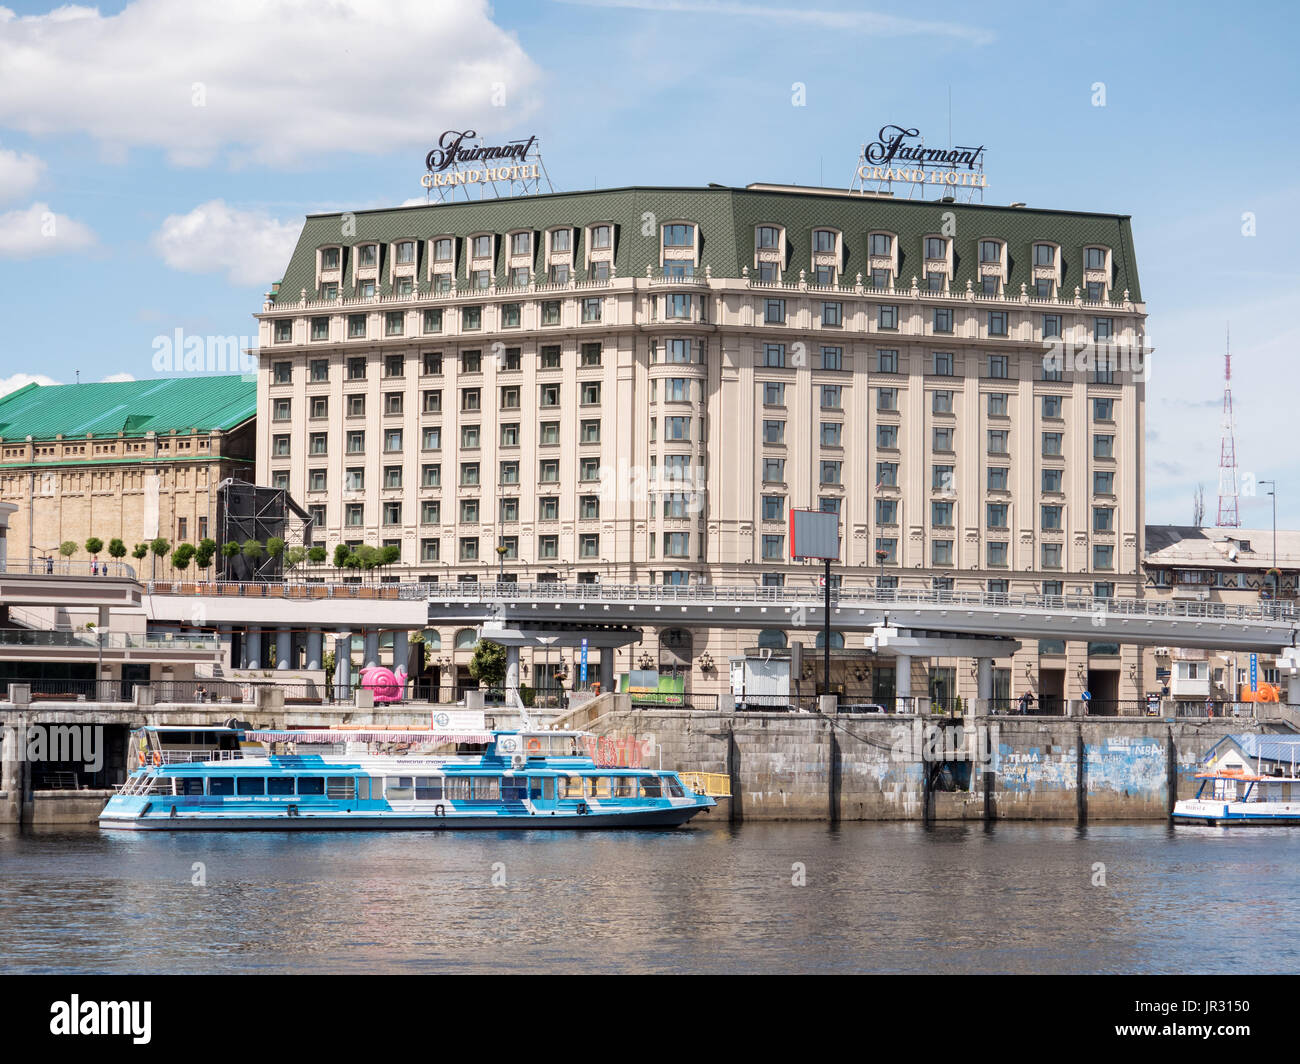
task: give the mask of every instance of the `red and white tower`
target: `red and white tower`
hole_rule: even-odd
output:
[[[1225,338],[1225,383],[1223,408],[1217,527],[1240,527],[1238,509],[1238,476],[1236,459],[1231,384],[1230,332]]]

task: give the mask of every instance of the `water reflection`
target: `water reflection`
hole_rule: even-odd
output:
[[[535,971],[668,972],[1168,972],[1295,971],[1300,914],[1299,829],[1178,828],[1093,822],[1085,827],[1031,824],[753,824],[671,832],[567,833],[132,833],[0,831],[0,972],[298,972]]]

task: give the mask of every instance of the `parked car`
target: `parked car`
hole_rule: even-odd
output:
[[[840,705],[838,711],[844,713],[879,713],[883,714],[889,712],[884,705],[873,703],[853,703]]]

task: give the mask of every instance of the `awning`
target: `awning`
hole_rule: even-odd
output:
[[[351,741],[374,742],[400,742],[433,744],[464,743],[486,744],[492,740],[492,732],[451,732],[396,730],[321,730],[245,730],[244,735],[247,740],[259,742],[292,742],[304,744],[333,744]]]

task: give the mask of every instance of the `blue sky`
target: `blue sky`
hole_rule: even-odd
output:
[[[861,142],[889,122],[919,127],[932,145],[947,140],[950,91],[953,140],[987,145],[988,202],[1130,213],[1155,355],[1148,395],[1148,521],[1190,522],[1195,485],[1204,485],[1209,521],[1215,517],[1225,325],[1232,323],[1238,464],[1251,478],[1280,480],[1279,523],[1300,528],[1300,467],[1282,430],[1292,421],[1294,354],[1300,346],[1297,108],[1297,10],[1290,4],[1132,4],[876,7],[834,1],[591,0],[440,4],[425,0],[231,0],[220,5],[144,0],[73,9],[10,0],[0,11],[0,280],[12,313],[0,357],[0,379],[31,373],[62,381],[152,376],[153,338],[174,332],[245,336],[306,212],[397,204],[418,197],[423,153],[438,131],[471,125],[487,135],[539,135],[555,187],[773,182],[848,185]],[[1242,524],[1265,528],[1272,516],[1264,495],[1242,498]],[[506,107],[490,105],[493,84],[506,86]],[[805,85],[806,106],[793,106],[794,83]],[[1250,211],[1255,235],[1242,235]]]

